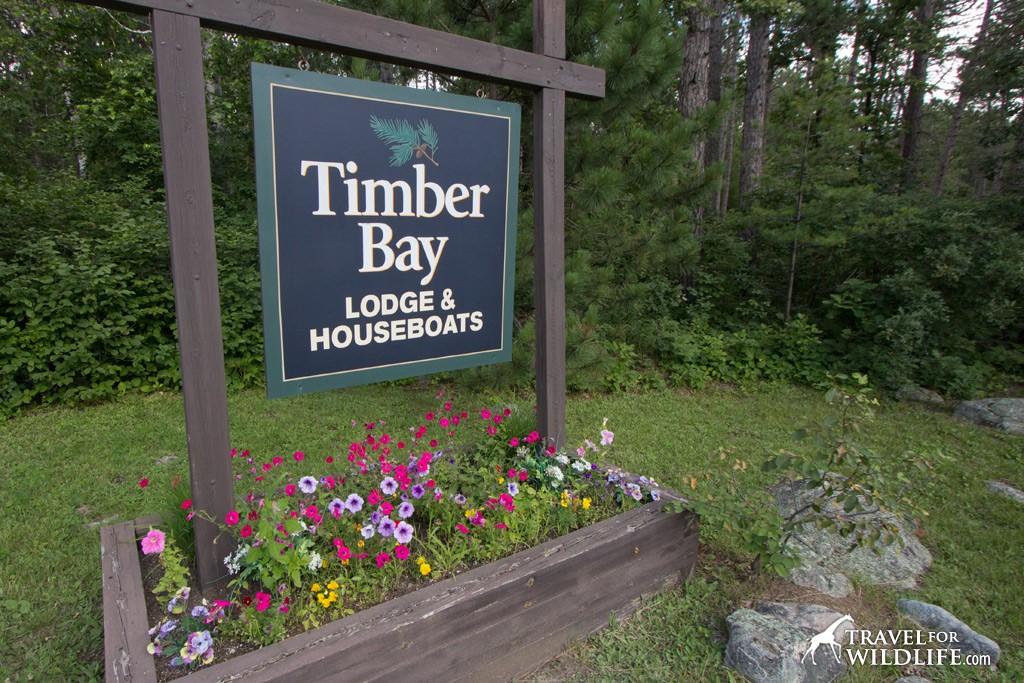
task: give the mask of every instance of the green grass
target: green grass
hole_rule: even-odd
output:
[[[0,423],[0,465],[4,474],[0,495],[0,680],[89,680],[102,676],[102,623],[97,521],[127,519],[156,510],[158,497],[138,487],[139,478],[149,477],[155,488],[187,472],[187,456],[181,396],[167,393],[78,409],[43,411]],[[924,672],[933,681],[1024,680],[1024,578],[1024,529],[1020,505],[987,492],[983,480],[997,478],[1024,485],[1024,440],[963,424],[946,414],[900,404],[884,404],[864,440],[880,454],[943,452],[935,479],[915,493],[932,515],[923,521],[924,539],[936,561],[917,592],[863,589],[854,601],[864,620],[881,628],[909,627],[892,613],[896,598],[910,596],[941,605],[1002,645],[1004,655],[997,674],[952,669]],[[810,419],[822,419],[829,411],[818,392],[785,387],[744,390],[723,388],[687,395],[670,391],[570,400],[568,432],[573,439],[596,435],[605,416],[616,435],[616,464],[685,491],[689,475],[704,468],[718,447],[729,447],[755,464],[780,448],[794,446],[789,434]],[[694,580],[647,603],[637,616],[576,645],[541,676],[598,681],[698,681],[731,680],[722,664],[728,612],[752,600],[785,594],[784,582],[746,571],[749,559],[736,553],[727,534],[704,529],[705,552]],[[336,452],[348,442],[352,421],[387,420],[404,427],[414,415],[435,406],[434,388],[380,385],[271,402],[255,391],[230,396],[232,444],[261,455]],[[896,671],[860,669],[848,681],[893,681]],[[767,475],[752,471],[745,479],[752,488],[771,482]],[[462,400],[467,407],[487,404],[477,396]]]

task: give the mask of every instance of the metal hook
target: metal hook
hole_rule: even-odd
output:
[[[308,71],[310,66],[308,61],[304,57],[300,57],[297,65],[300,70],[304,71]]]
[[[485,90],[483,86],[479,86],[476,92],[477,97],[482,99],[486,97],[486,95]]]

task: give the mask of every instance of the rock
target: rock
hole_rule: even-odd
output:
[[[992,491],[1015,500],[1020,503],[1024,503],[1024,492],[1008,484],[1002,482],[989,480],[985,482],[986,486]]]
[[[898,401],[905,402],[915,402],[931,404],[943,404],[944,400],[939,394],[931,390],[923,388],[913,384],[903,385],[896,393],[895,397]]]
[[[948,632],[957,634],[956,641],[948,645],[952,649],[958,649],[965,653],[989,656],[993,667],[998,663],[1001,653],[1000,646],[989,638],[978,633],[944,609],[935,605],[914,600],[900,599],[897,604],[898,609],[923,627],[935,632]]]
[[[801,568],[793,571],[797,585],[814,588],[833,597],[844,597],[852,592],[851,575],[869,584],[909,588],[916,587],[916,578],[931,566],[932,556],[901,519],[875,511],[862,515],[861,519],[884,518],[895,526],[902,543],[894,542],[887,546],[880,546],[877,553],[869,548],[857,547],[855,540],[844,538],[827,529],[818,529],[809,525],[792,535],[787,543],[801,558]],[[825,494],[819,489],[807,490],[802,480],[784,482],[772,490],[781,513],[785,517]],[[825,514],[831,514],[827,505]]]
[[[1013,434],[1024,435],[1024,399],[1016,398],[987,398],[959,403],[953,415],[970,422],[999,429]]]
[[[834,640],[840,646],[844,641],[846,632],[855,626],[850,617],[821,606],[790,603],[762,603],[751,609],[739,609],[727,618],[729,634],[724,664],[754,683],[823,683],[833,680],[848,668],[838,646],[834,651],[828,642]]]
[[[178,457],[174,454],[167,454],[156,460],[156,464],[160,465],[172,463]]]
[[[926,679],[918,676],[904,676],[893,682],[896,683],[931,683],[930,679]]]
[[[853,591],[853,585],[843,573],[830,571],[819,565],[813,564],[803,564],[791,570],[788,577],[791,582],[799,586],[808,587],[835,598],[841,598],[850,595]]]

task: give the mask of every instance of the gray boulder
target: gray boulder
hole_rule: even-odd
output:
[[[970,422],[1002,430],[1012,434],[1024,435],[1024,399],[1018,398],[986,398],[959,403],[953,415]]]
[[[848,668],[839,648],[846,640],[846,631],[855,627],[851,618],[819,605],[809,605],[793,603],[762,603],[751,609],[739,609],[728,617],[729,637],[724,662],[727,667],[739,673],[754,683],[825,683],[834,680]],[[833,639],[838,646],[830,645]]]
[[[1008,484],[1002,482],[989,480],[985,482],[986,486],[993,492],[1010,498],[1020,503],[1024,503],[1024,492]]]
[[[896,683],[931,683],[930,679],[926,679],[918,676],[904,676],[893,682]]]
[[[935,605],[914,600],[900,599],[896,606],[901,612],[927,629],[934,632],[956,633],[956,642],[949,643],[949,647],[967,653],[988,656],[993,667],[998,663],[1001,653],[1000,646],[989,638],[978,633],[944,609]]]
[[[898,401],[905,402],[916,402],[939,405],[944,403],[944,399],[937,393],[931,390],[923,388],[913,384],[909,384],[902,387],[896,392],[895,397]]]
[[[879,552],[857,546],[854,540],[842,537],[828,529],[819,529],[809,525],[792,535],[787,543],[801,557],[801,566],[791,572],[791,580],[798,585],[816,589],[833,597],[845,597],[853,591],[849,577],[855,577],[866,583],[910,589],[916,587],[916,578],[931,566],[932,556],[903,521],[876,510],[861,514],[861,519],[879,518],[889,522],[894,526],[901,541],[879,547]],[[817,498],[825,496],[821,488],[807,490],[802,480],[784,482],[772,489],[781,515],[787,516],[809,504]],[[824,515],[832,516],[842,512],[826,502]]]

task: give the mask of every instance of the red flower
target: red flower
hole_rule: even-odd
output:
[[[245,596],[242,598],[242,602],[244,606],[249,606],[252,604],[253,600],[251,596]]]
[[[511,411],[509,408],[505,408],[503,412],[504,416],[508,417],[509,416],[511,415]]]
[[[283,464],[283,459],[279,456],[275,456],[272,460],[273,467],[274,466],[279,466]]]
[[[435,416],[433,412],[428,412],[425,416],[426,421],[431,421],[433,420]]]
[[[144,478],[139,481],[139,487],[144,488],[148,486],[149,482],[148,478]]]
[[[326,461],[327,464],[332,464],[334,459],[333,460],[333,456],[327,456]]]
[[[253,531],[250,525],[245,525],[239,532],[241,537],[246,538],[250,537],[252,535]]]
[[[181,509],[185,510],[191,507],[193,503],[192,499],[187,499],[183,501],[181,505]]]

